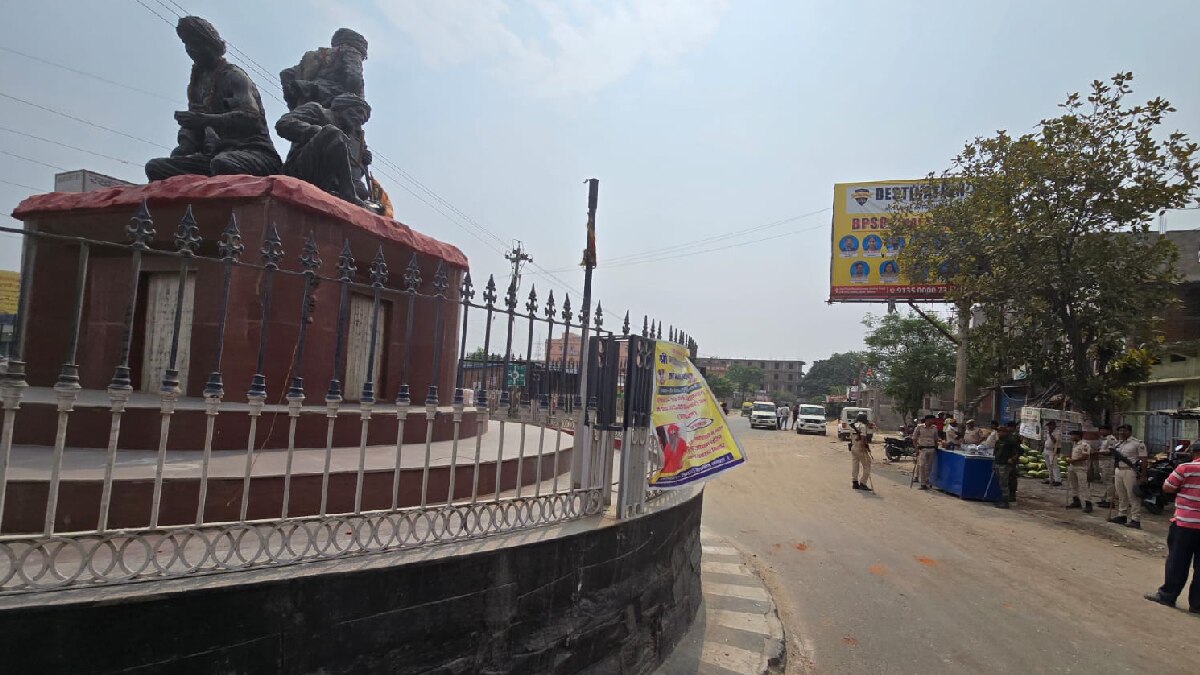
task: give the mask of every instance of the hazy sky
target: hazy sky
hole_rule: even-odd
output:
[[[479,281],[509,269],[500,252],[514,237],[523,240],[537,264],[575,289],[583,287],[577,264],[584,236],[587,177],[601,178],[596,289],[612,327],[626,308],[684,327],[699,340],[703,355],[816,359],[861,346],[863,314],[884,309],[877,305],[827,305],[829,213],[834,182],[916,177],[944,168],[966,139],[1004,129],[1020,133],[1051,114],[1065,95],[1120,70],[1133,70],[1136,99],[1165,96],[1180,110],[1167,125],[1200,138],[1200,60],[1195,56],[1200,3],[1187,0],[1136,3],[1092,0],[1049,2],[616,0],[605,2],[530,0],[364,0],[352,3],[117,0],[86,2],[3,0],[0,46],[147,91],[136,92],[0,50],[1,126],[130,162],[124,163],[0,130],[0,207],[5,214],[32,190],[49,191],[56,169],[13,157],[9,152],[65,169],[87,168],[130,180],[143,181],[141,163],[165,150],[13,101],[13,96],[170,147],[175,139],[172,111],[182,107],[190,63],[171,27],[140,3],[173,22],[179,8],[210,19],[230,43],[273,77],[255,74],[272,124],[284,112],[274,76],[345,24],[371,40],[365,76],[374,115],[367,127],[371,147],[451,205],[434,210],[404,189],[437,203],[396,169],[376,164],[400,221],[463,248]],[[560,297],[565,285],[532,268],[524,282]],[[17,269],[19,242],[0,236],[0,268]],[[1200,210],[1169,214],[1170,229],[1200,227]]]

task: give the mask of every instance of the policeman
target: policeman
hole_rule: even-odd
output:
[[[866,413],[859,413],[851,425],[851,440],[850,447],[852,458],[852,489],[871,491],[869,484],[871,462],[870,449],[871,431]],[[860,466],[862,477],[859,481]]]
[[[1081,429],[1071,429],[1070,434],[1072,446],[1068,463],[1068,482],[1071,498],[1067,508],[1078,508],[1082,506],[1085,513],[1091,513],[1093,509],[1087,476],[1092,449],[1090,444],[1083,440],[1083,433]]]
[[[915,429],[913,435],[913,442],[918,450],[918,456],[917,477],[921,484],[920,490],[928,490],[930,486],[930,476],[936,454],[938,442],[938,430],[935,424],[936,417],[932,415],[926,415],[922,424]]]
[[[1118,427],[1118,442],[1112,449],[1114,457],[1117,461],[1115,482],[1118,515],[1108,519],[1111,523],[1121,524],[1134,529],[1140,529],[1141,499],[1136,493],[1136,486],[1145,483],[1148,464],[1146,460],[1148,454],[1145,444],[1140,440],[1132,436],[1132,427],[1126,423]]]

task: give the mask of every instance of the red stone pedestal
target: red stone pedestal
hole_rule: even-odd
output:
[[[29,230],[127,244],[126,227],[140,201],[147,201],[156,231],[152,246],[156,251],[174,252],[174,234],[187,206],[192,207],[203,241],[190,267],[196,282],[185,397],[200,398],[221,341],[225,347],[221,365],[227,402],[243,404],[255,369],[260,334],[266,328],[268,340],[264,366],[269,404],[284,403],[299,331],[304,282],[298,260],[306,234],[314,236],[322,262],[312,305],[301,367],[308,404],[321,405],[335,365],[346,366],[335,362],[340,286],[335,280],[338,255],[347,240],[358,265],[355,283],[369,284],[369,267],[378,250],[391,268],[379,317],[384,332],[375,357],[381,361],[375,395],[382,402],[391,402],[401,384],[409,384],[417,413],[435,376],[442,407],[451,404],[459,335],[458,290],[468,262],[459,249],[413,231],[407,226],[337,199],[304,182],[283,176],[183,176],[146,185],[115,188],[87,193],[53,193],[27,198],[13,213]],[[53,386],[66,353],[72,318],[79,246],[75,242],[38,238],[30,283],[24,350],[28,382],[35,386]],[[127,248],[91,245],[78,355],[81,386],[102,394],[118,364],[128,295],[132,252]],[[143,254],[141,288],[133,322],[130,364],[138,388],[145,349],[146,274],[179,270],[178,256]],[[216,246],[231,216],[236,216],[245,247],[241,265],[233,269],[225,332],[218,333],[223,269]],[[17,444],[53,445],[55,407],[31,402],[23,407],[16,425]],[[422,281],[418,292],[432,297],[432,281],[440,263],[447,274],[449,300],[441,303],[441,330],[434,330],[438,301],[418,295],[413,308],[411,340],[406,339],[409,295],[403,291],[405,269],[415,254]],[[108,441],[109,414],[102,407],[74,412],[66,444],[73,447],[104,447]],[[121,449],[157,448],[157,410],[134,407],[123,424]],[[183,406],[174,414],[169,449],[202,449],[204,411],[194,406]],[[265,293],[260,251],[265,233],[272,222],[277,226],[285,253],[280,272],[273,275],[267,324],[261,321]],[[247,443],[247,414],[223,412],[217,419],[214,449],[244,448]],[[260,418],[257,443],[266,448],[286,447],[286,415],[275,424]],[[324,418],[305,414],[297,436],[323,435]],[[433,427],[435,440],[449,439],[453,427],[441,416]],[[412,425],[416,440],[424,440],[424,423]],[[473,434],[476,424],[465,419],[463,437]],[[350,293],[370,297],[370,288],[356,287]],[[440,357],[435,364],[435,334],[440,340]],[[356,399],[358,392],[345,392],[346,399]]]

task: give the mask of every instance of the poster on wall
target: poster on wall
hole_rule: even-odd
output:
[[[676,488],[705,479],[745,462],[745,452],[730,430],[718,402],[703,377],[690,360],[687,347],[667,341],[657,341],[655,351],[655,387],[651,422],[663,457],[663,466],[649,479],[650,486],[658,488]]]
[[[924,184],[921,180],[896,180],[835,184],[832,224],[829,302],[907,300],[938,301],[944,299],[946,288],[945,283],[916,283],[906,275],[897,258],[906,243],[903,238],[889,235],[894,218],[889,209],[894,203],[909,200],[914,188]]]

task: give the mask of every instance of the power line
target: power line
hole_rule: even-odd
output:
[[[761,225],[682,243],[665,246],[632,254],[628,254],[607,259],[604,264],[605,267],[621,266],[627,264],[655,261],[663,259],[657,256],[662,253],[678,254],[670,257],[681,257],[682,255],[705,251],[687,251],[697,247],[766,230],[785,224],[808,218],[830,211],[830,206],[818,210],[778,220]],[[756,243],[765,240],[760,238],[728,247],[729,248]],[[807,231],[813,227],[788,233]],[[566,271],[572,268],[564,268],[556,271]],[[724,250],[723,247],[707,250]]]
[[[0,131],[4,131],[29,138],[60,146],[117,162],[142,169],[144,164],[132,162],[127,160],[96,152],[68,144],[9,128],[4,126],[0,126]]]
[[[3,183],[8,185],[26,189],[31,190],[35,192],[42,192],[44,191],[38,188],[11,181],[0,179],[0,183]]]
[[[795,230],[753,240],[729,245],[696,251],[690,251],[677,254],[644,260],[638,260],[606,265],[607,268],[620,267],[659,262],[679,258],[727,250],[760,243],[794,235],[826,227],[824,224]]]
[[[113,133],[129,139],[134,140],[161,148],[169,151],[171,148],[150,140],[136,136],[89,121],[67,113],[23,99],[0,91],[0,97],[6,98],[56,115],[82,123],[86,125]]]
[[[9,156],[29,162],[41,165],[53,169],[61,171],[69,171],[66,168],[47,163],[39,160],[8,151],[0,149],[0,154]]]
[[[274,83],[275,75],[271,73],[264,67],[226,39],[227,46],[233,51],[240,55],[240,59],[247,69],[254,72],[263,77],[267,78],[268,82]],[[175,15],[179,18],[189,15],[191,12],[173,0],[168,0],[170,6],[159,0],[154,0],[157,4],[167,11]],[[275,86],[281,88],[277,83]],[[239,57],[232,57],[236,59]]]
[[[96,74],[74,68],[4,46],[0,46],[0,50],[37,62],[57,68],[85,77],[97,80],[107,84],[139,93],[177,104],[182,104],[180,100],[169,97],[150,91],[112,80]]]
[[[489,229],[477,222],[454,205],[417,179],[381,153],[375,151],[374,156],[393,169],[416,187],[436,201],[445,206],[460,217],[464,221],[477,229],[485,235],[490,237],[503,247],[507,247],[507,242]]]

